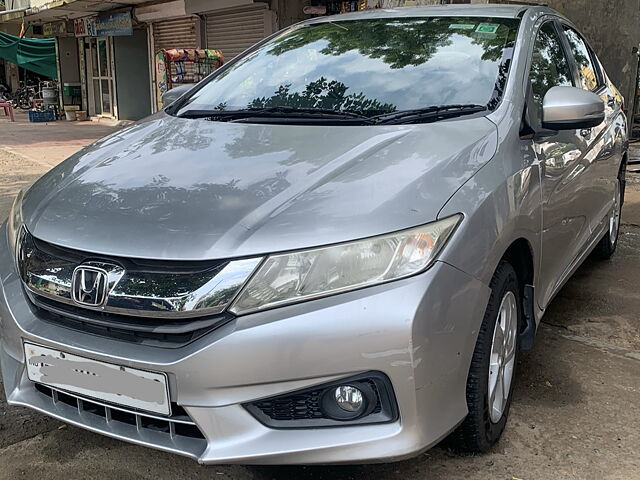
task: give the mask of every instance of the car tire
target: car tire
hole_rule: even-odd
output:
[[[611,258],[615,252],[617,247],[619,235],[622,206],[624,202],[626,164],[623,164],[618,175],[614,194],[613,207],[608,219],[609,227],[607,231],[595,248],[593,253],[596,258],[603,260],[607,260]]]
[[[510,263],[503,259],[496,270],[490,284],[491,294],[474,350],[466,387],[466,397],[468,414],[464,421],[447,439],[446,445],[456,451],[472,453],[483,453],[488,451],[499,439],[505,427],[511,402],[519,345],[519,334],[522,330],[523,317],[521,288],[516,272]],[[508,341],[508,349],[500,362],[499,353],[495,340],[499,328],[510,337],[505,336],[505,345]],[[503,382],[506,397],[501,392],[497,392],[500,375],[509,382]],[[490,392],[492,382],[496,384],[493,389],[494,399],[492,402]],[[499,394],[503,397],[500,403],[495,402]]]

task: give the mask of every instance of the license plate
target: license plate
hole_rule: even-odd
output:
[[[170,405],[166,374],[150,372],[89,359],[41,346],[24,343],[28,377],[32,381],[50,386],[50,387],[102,401],[168,416],[170,412]]]

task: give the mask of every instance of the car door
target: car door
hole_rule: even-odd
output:
[[[566,276],[583,246],[589,239],[590,229],[585,201],[587,194],[584,188],[585,170],[583,163],[587,145],[583,132],[575,130],[537,134],[532,141],[540,166],[542,178],[542,221],[539,293],[537,297],[541,307],[545,307]],[[557,24],[551,20],[542,24],[536,35],[529,73],[530,90],[529,101],[530,119],[541,132],[542,105],[544,96],[553,86],[575,86],[574,72]]]
[[[616,132],[613,121],[619,110],[620,106],[616,98],[616,92],[612,91],[605,79],[599,63],[592,50],[584,39],[576,29],[565,23],[561,23],[562,29],[575,70],[577,78],[577,86],[586,90],[594,92],[601,97],[605,106],[605,121],[600,125],[583,132],[586,143],[586,149],[584,165],[586,170],[584,188],[589,188],[589,195],[585,195],[585,205],[588,211],[591,231],[595,234],[599,233],[599,226],[604,218],[608,216],[612,203],[616,178],[621,159],[620,152],[616,152]]]

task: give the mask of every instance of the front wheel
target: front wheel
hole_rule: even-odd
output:
[[[466,393],[467,397],[468,415],[461,425],[452,433],[447,442],[453,449],[469,452],[480,453],[488,451],[499,439],[505,427],[511,402],[518,350],[519,333],[522,325],[522,297],[517,274],[509,262],[501,261],[491,281],[491,295],[478,336],[468,377]]]
[[[624,195],[623,189],[625,184],[625,170],[623,165],[616,181],[612,209],[609,215],[608,222],[608,227],[607,231],[594,250],[595,256],[601,259],[606,260],[610,259],[616,251],[619,236],[619,232],[621,220],[621,213]]]

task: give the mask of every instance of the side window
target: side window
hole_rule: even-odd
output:
[[[580,83],[581,87],[586,90],[595,91],[601,83],[599,79],[598,71],[591,56],[589,48],[583,38],[573,29],[567,26],[563,26],[564,31],[570,46],[571,51],[575,59],[577,65]]]
[[[541,111],[543,99],[548,90],[555,86],[573,86],[571,70],[559,37],[552,23],[544,23],[538,32],[534,46],[531,66],[530,71],[530,78],[534,100],[540,115]]]

